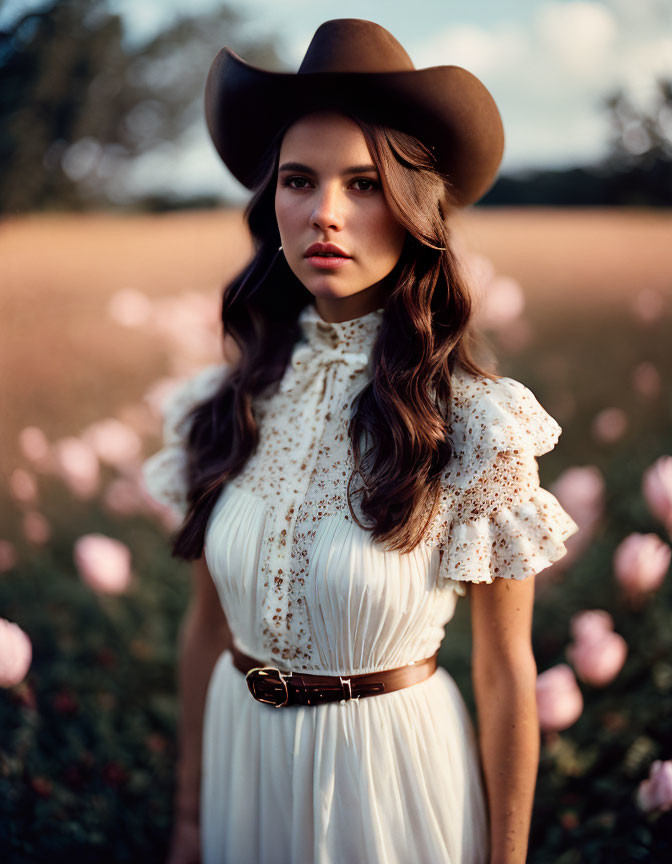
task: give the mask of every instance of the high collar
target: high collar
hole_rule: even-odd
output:
[[[356,353],[370,355],[382,325],[384,311],[383,306],[359,317],[339,322],[329,322],[324,320],[313,303],[310,303],[300,311],[298,321],[304,338],[311,347],[318,351],[326,349],[345,354],[352,354]]]

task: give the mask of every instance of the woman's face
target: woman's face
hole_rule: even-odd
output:
[[[383,193],[379,177],[360,127],[349,118],[334,112],[320,112],[301,117],[286,131],[281,145],[275,201],[276,216],[284,254],[292,271],[315,297],[318,310],[327,320],[345,320],[384,305],[385,296],[382,282],[399,261],[407,230],[394,218]],[[308,254],[311,246],[316,243],[333,244],[347,257],[320,257]]]

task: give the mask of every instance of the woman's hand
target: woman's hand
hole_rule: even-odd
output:
[[[174,825],[169,852],[166,864],[201,864],[200,837],[199,823],[191,819],[179,819]]]

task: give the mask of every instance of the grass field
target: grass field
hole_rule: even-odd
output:
[[[14,544],[17,562],[0,574],[0,616],[19,623],[33,641],[33,660],[25,682],[0,692],[0,859],[10,861],[162,862],[170,824],[175,742],[175,670],[179,621],[188,598],[188,569],[168,556],[163,529],[147,511],[116,512],[103,504],[103,491],[119,473],[106,465],[99,492],[85,498],[72,493],[56,472],[35,470],[20,442],[25,427],[38,427],[50,443],[74,435],[101,418],[121,418],[139,433],[144,456],[159,447],[159,428],[152,388],[218,358],[218,301],[223,284],[245,263],[252,249],[239,211],[143,215],[39,215],[0,224],[0,394],[3,415],[0,430],[0,538]],[[583,609],[605,608],[630,646],[626,664],[612,684],[601,689],[581,685],[586,709],[573,727],[544,739],[529,859],[532,864],[671,860],[672,814],[639,814],[632,795],[654,759],[672,759],[672,578],[640,609],[631,609],[615,588],[612,567],[614,547],[631,532],[652,533],[671,541],[646,508],[641,491],[642,472],[672,448],[672,213],[661,211],[477,209],[461,214],[453,228],[462,248],[490,260],[497,274],[518,282],[525,301],[520,317],[487,333],[502,373],[524,381],[564,429],[558,446],[540,461],[541,482],[548,487],[568,467],[593,467],[604,480],[604,514],[582,553],[538,596],[533,639],[539,671],[564,661],[570,616]],[[130,548],[137,577],[131,591],[118,597],[98,596],[80,582],[73,563],[73,545],[79,536],[94,531],[121,539]],[[457,681],[472,711],[468,604],[464,602],[450,626],[440,659]],[[28,512],[39,512],[49,525],[49,538],[31,537],[25,521]],[[17,478],[16,469],[35,476],[36,490]]]
[[[105,315],[106,304],[116,291],[130,287],[154,298],[190,291],[212,292],[214,305],[220,288],[247,259],[252,251],[239,211],[141,216],[39,216],[6,221],[0,227],[0,299],[3,327],[1,352],[3,417],[0,457],[5,471],[14,463],[15,433],[21,424],[34,423],[61,435],[138,395],[156,376],[171,366],[165,342],[114,325]],[[454,228],[467,247],[489,257],[498,272],[512,276],[523,285],[529,317],[537,328],[552,323],[568,354],[588,318],[596,324],[620,311],[626,317],[639,291],[661,292],[669,315],[672,299],[672,217],[664,212],[478,209],[461,215]],[[611,343],[608,333],[600,333],[604,341],[593,353],[618,365],[625,346]]]

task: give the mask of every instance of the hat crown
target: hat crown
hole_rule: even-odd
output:
[[[415,69],[410,57],[394,36],[381,26],[369,20],[354,19],[332,19],[319,26],[314,34],[297,74],[334,73],[367,73],[409,71]]]
[[[226,46],[219,51],[209,69],[205,90],[206,122],[217,152],[236,178],[250,190],[258,188],[271,144],[297,118],[313,111],[332,109],[413,135],[434,148],[437,166],[451,184],[451,202],[460,208],[479,199],[491,187],[504,151],[504,131],[501,116],[491,93],[477,77],[460,66],[446,64],[417,70],[403,46],[383,27],[366,19],[344,18],[325,21],[315,32],[297,72],[275,72],[251,65]]]

